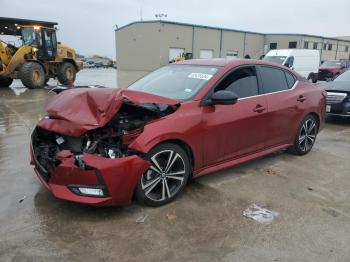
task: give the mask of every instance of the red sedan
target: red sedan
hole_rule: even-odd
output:
[[[31,156],[35,171],[39,179],[57,198],[94,205],[123,205],[129,203],[134,197],[141,202],[153,206],[163,205],[173,200],[183,189],[189,179],[225,168],[286,148],[291,152],[298,155],[305,155],[312,149],[317,135],[324,125],[326,103],[325,94],[318,87],[287,68],[266,62],[251,60],[235,60],[215,59],[213,60],[191,60],[173,64],[160,68],[139,80],[126,89],[104,88],[100,89],[78,88],[65,91],[55,96],[46,108],[47,116],[39,122],[31,136]]]

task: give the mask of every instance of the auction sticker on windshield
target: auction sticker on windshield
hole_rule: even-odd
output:
[[[210,79],[214,76],[210,74],[196,73],[192,73],[187,77],[195,79],[207,80],[206,81],[210,80]]]

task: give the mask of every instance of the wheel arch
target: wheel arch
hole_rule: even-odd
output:
[[[180,139],[168,139],[163,141],[162,141],[153,147],[160,145],[160,144],[171,143],[175,144],[179,146],[183,149],[185,150],[185,151],[188,155],[190,161],[191,169],[191,175],[192,175],[195,164],[195,160],[194,156],[193,151],[189,144],[184,141]]]
[[[316,120],[318,125],[318,128],[317,133],[319,131],[320,127],[320,122],[321,120],[319,114],[315,112],[311,112],[306,115],[313,115],[311,116],[315,117]]]
[[[46,76],[47,74],[47,69],[45,65],[45,64],[38,60],[30,59],[29,59],[25,61],[22,66],[26,63],[29,62],[37,63],[37,64],[41,65],[41,66],[43,69],[45,73]]]
[[[65,58],[63,59],[61,64],[65,63],[66,62],[71,63],[74,67],[76,71],[79,71],[78,67],[74,59],[69,58]]]

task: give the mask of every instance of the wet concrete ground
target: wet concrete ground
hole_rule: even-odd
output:
[[[11,89],[0,89],[0,261],[188,261],[349,261],[350,251],[350,121],[340,120],[330,120],[320,135],[311,153],[303,157],[297,157],[281,152],[232,168],[200,178],[191,183],[176,201],[164,207],[152,208],[141,206],[136,203],[124,208],[94,208],[57,200],[40,184],[29,164],[29,131],[43,115],[43,108],[48,97],[47,90],[28,90],[22,93],[21,89],[15,88],[19,96]],[[279,212],[280,216],[269,225],[262,225],[243,216],[243,211],[253,202]],[[84,83],[114,85],[115,71],[84,70],[77,81]],[[138,224],[134,221],[143,216],[148,216],[143,224]],[[129,79],[134,78],[127,73],[123,73]],[[16,82],[13,86],[21,86]]]

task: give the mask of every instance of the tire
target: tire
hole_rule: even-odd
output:
[[[160,206],[168,203],[175,199],[182,191],[186,185],[189,177],[191,168],[189,158],[185,150],[176,144],[168,143],[158,145],[147,154],[147,158],[150,162],[151,166],[141,177],[137,185],[135,195],[137,200],[143,204],[151,206]]]
[[[39,63],[33,62],[25,62],[27,63],[23,64],[20,70],[20,77],[23,85],[28,88],[31,89],[40,88],[44,87],[45,83],[45,77],[46,77],[44,69]]]
[[[304,118],[299,127],[298,130],[297,134],[294,141],[294,145],[288,149],[289,152],[296,155],[304,155],[310,152],[315,142],[318,131],[319,125],[318,121],[313,115],[309,115]]]
[[[74,82],[76,77],[76,70],[73,64],[69,62],[65,62],[60,66],[57,77],[59,81],[62,85],[70,85],[72,81],[73,82]]]
[[[6,77],[4,78],[0,78],[0,88],[3,88],[8,87],[12,84],[13,80],[14,79]]]

